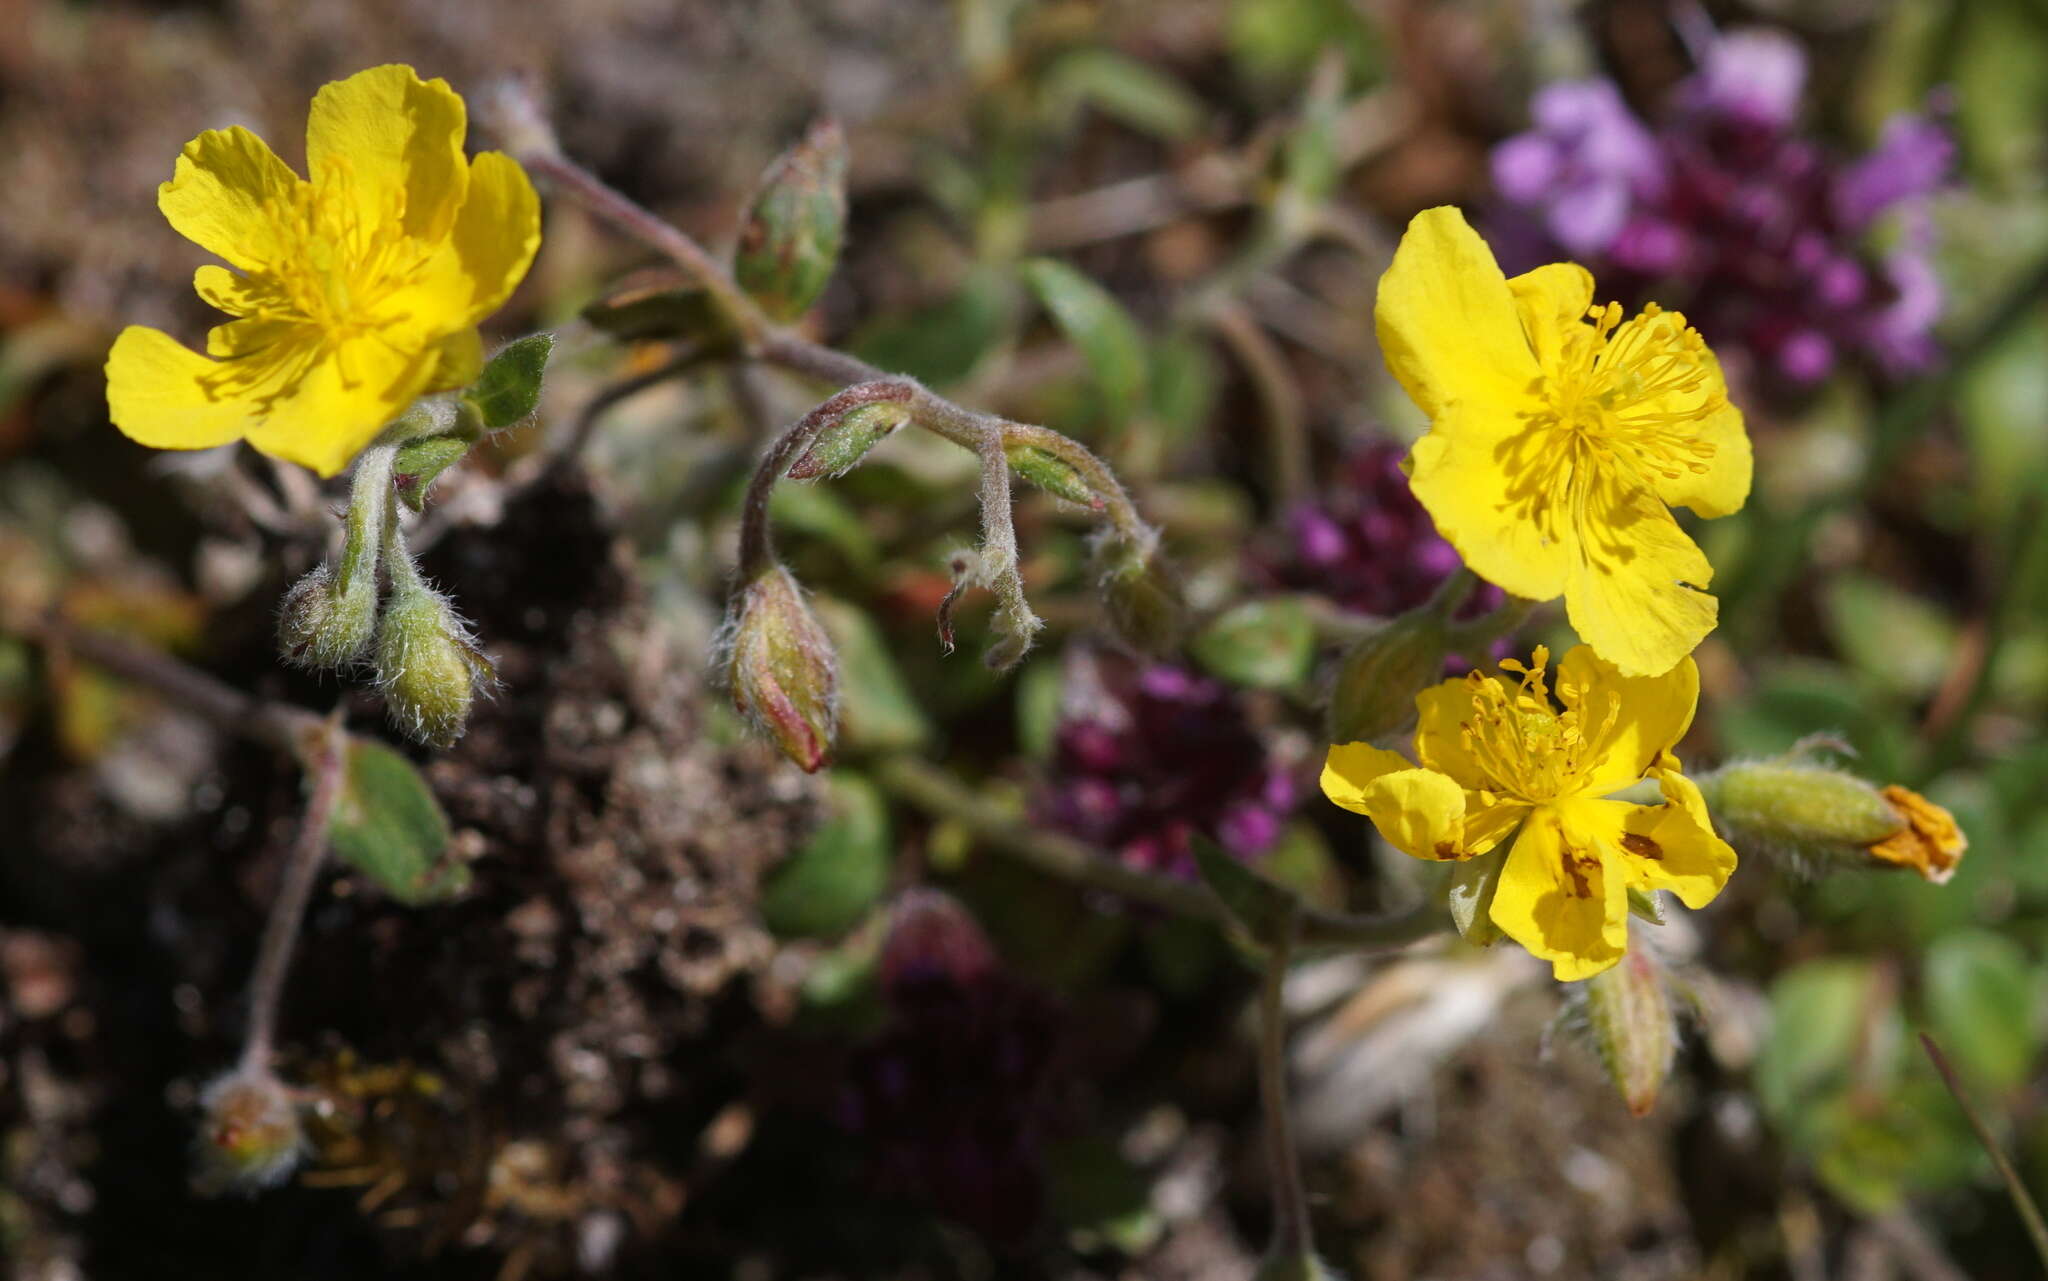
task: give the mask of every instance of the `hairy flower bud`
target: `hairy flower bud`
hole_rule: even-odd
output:
[[[1909,868],[1934,884],[1948,880],[1968,845],[1949,811],[1900,785],[1876,786],[1845,772],[1794,755],[1764,761],[1732,763],[1699,780],[1710,807],[1733,840],[1809,862],[1826,861],[1862,865],[1873,863]]]
[[[306,1147],[298,1110],[289,1090],[267,1071],[240,1069],[208,1084],[200,1099],[204,1114],[196,1148],[198,1162],[197,1183],[211,1195],[231,1189],[251,1191],[278,1183],[289,1175]]]
[[[1433,610],[1418,610],[1395,619],[1375,633],[1359,641],[1341,659],[1331,691],[1327,725],[1330,740],[1335,743],[1370,741],[1400,729],[1414,718],[1416,695],[1442,676],[1448,641],[1444,620]]]
[[[1139,539],[1112,535],[1097,549],[1096,570],[1107,622],[1116,638],[1136,653],[1168,659],[1179,651],[1186,620],[1186,611],[1179,585],[1157,548],[1156,538]]]
[[[1619,963],[1584,981],[1588,1019],[1596,1050],[1631,1114],[1645,1116],[1654,1106],[1673,1061],[1676,1045],[1676,1028],[1663,965],[1649,950],[1634,942]]]
[[[278,646],[284,662],[316,670],[332,670],[356,661],[367,647],[376,626],[377,588],[374,562],[358,566],[344,588],[330,565],[323,563],[293,585],[282,602],[278,620]]]
[[[843,242],[846,216],[845,178],[849,155],[840,126],[828,119],[820,122],[768,167],[740,237],[734,268],[737,280],[774,320],[787,322],[801,315],[821,293],[836,266]]]
[[[822,428],[809,446],[784,473],[789,479],[799,480],[838,477],[859,464],[869,451],[909,420],[909,409],[901,401],[879,401],[856,406]]]
[[[393,723],[418,742],[444,749],[453,745],[464,731],[477,690],[491,682],[495,674],[468,629],[446,598],[415,580],[398,584],[385,610],[377,634],[375,673]]]
[[[722,639],[723,666],[737,709],[777,743],[786,756],[810,773],[830,762],[835,737],[837,693],[836,656],[832,642],[807,605],[794,578],[781,565],[773,565],[745,585],[735,597]]]

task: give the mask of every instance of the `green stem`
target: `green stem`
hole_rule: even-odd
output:
[[[346,597],[359,574],[376,574],[384,528],[391,516],[392,475],[397,446],[393,444],[378,444],[370,447],[359,458],[352,477],[350,503],[344,522],[345,539],[336,574],[335,592]]]

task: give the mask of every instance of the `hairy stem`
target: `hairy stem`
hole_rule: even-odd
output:
[[[273,1054],[277,1017],[294,947],[328,847],[329,830],[346,772],[347,737],[336,721],[327,720],[304,754],[310,792],[299,830],[266,924],[252,978],[248,1029],[240,1066],[246,1071],[267,1071]]]
[[[859,406],[888,401],[911,402],[917,391],[916,385],[906,380],[883,378],[850,386],[817,405],[782,434],[770,447],[750,480],[743,507],[739,551],[739,583],[743,585],[774,565],[775,558],[768,504],[774,486],[822,428]]]

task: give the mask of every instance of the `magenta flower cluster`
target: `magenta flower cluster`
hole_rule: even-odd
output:
[[[1645,123],[1604,79],[1553,84],[1535,96],[1530,130],[1501,142],[1491,160],[1500,209],[1496,237],[1524,267],[1563,256],[1580,260],[1621,298],[1651,294],[1682,310],[1718,349],[1746,351],[1761,372],[1802,386],[1818,382],[1845,360],[1858,359],[1887,375],[1912,374],[1937,360],[1932,330],[1944,302],[1930,259],[1932,232],[1926,199],[1947,181],[1955,151],[1949,132],[1930,116],[1904,115],[1891,121],[1871,154],[1846,160],[1800,130],[1797,119],[1807,71],[1804,51],[1789,35],[1749,29],[1715,38],[1660,120]],[[1894,247],[1880,257],[1868,250],[1866,233],[1886,215],[1902,220]]]

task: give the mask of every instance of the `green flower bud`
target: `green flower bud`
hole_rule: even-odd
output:
[[[375,672],[391,721],[415,741],[446,750],[463,734],[477,690],[491,683],[495,672],[446,598],[415,580],[398,583],[384,612],[376,638]]]
[[[1449,641],[1444,622],[1434,610],[1420,610],[1395,618],[1375,633],[1359,641],[1341,658],[1331,691],[1327,723],[1329,739],[1334,743],[1369,742],[1397,731],[1414,720],[1416,695],[1441,678]]]
[[[1004,447],[1010,465],[1017,473],[1056,498],[1096,511],[1102,510],[1107,504],[1087,481],[1079,470],[1053,452],[1035,445],[1011,443]]]
[[[843,242],[846,217],[845,177],[849,158],[843,133],[835,122],[824,119],[769,166],[740,237],[735,264],[736,279],[774,320],[788,322],[803,314],[822,291],[836,267]]]
[[[1178,581],[1164,562],[1153,537],[1141,540],[1112,535],[1101,544],[1096,557],[1096,571],[1107,623],[1118,640],[1139,654],[1168,659],[1178,653],[1186,623],[1186,610]]]
[[[836,655],[830,638],[810,610],[793,576],[776,564],[747,583],[736,596],[721,639],[723,667],[737,709],[776,742],[785,755],[809,773],[829,764],[835,741],[837,700]]]
[[[1507,853],[1508,843],[1504,841],[1500,846],[1484,854],[1452,864],[1446,889],[1447,903],[1455,928],[1466,941],[1481,946],[1490,946],[1505,935],[1492,920],[1490,913]]]
[[[901,401],[879,401],[857,406],[822,428],[805,451],[784,473],[789,479],[798,480],[838,477],[856,466],[872,448],[909,421],[909,410]]]
[[[1629,952],[1616,964],[1583,982],[1589,1024],[1598,1054],[1631,1113],[1640,1118],[1653,1108],[1673,1061],[1677,1039],[1675,1022],[1663,965],[1646,949],[1632,942]]]
[[[1821,846],[1868,846],[1898,832],[1906,822],[1876,787],[1848,773],[1804,760],[1782,759],[1728,764],[1700,782],[1713,815],[1731,831],[1758,840],[1803,849]]]
[[[201,1096],[202,1126],[196,1147],[198,1162],[197,1183],[209,1195],[232,1189],[251,1191],[281,1182],[295,1168],[306,1147],[297,1104],[289,1090],[267,1071],[239,1069],[208,1084]]]
[[[337,581],[334,570],[325,562],[303,577],[289,590],[281,606],[277,628],[280,656],[287,663],[315,670],[333,670],[357,661],[368,645],[376,625],[377,583],[373,561],[359,565],[344,589]]]

